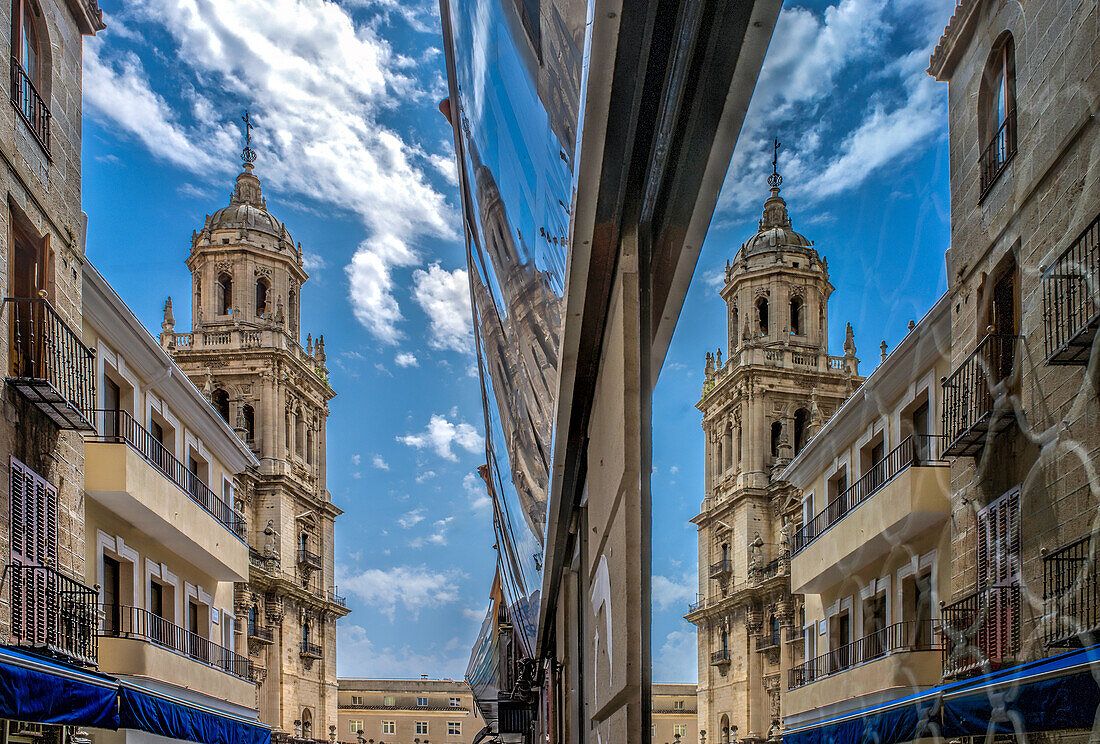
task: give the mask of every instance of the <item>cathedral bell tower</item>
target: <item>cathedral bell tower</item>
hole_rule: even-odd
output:
[[[323,335],[301,344],[300,301],[306,279],[300,245],[295,243],[285,226],[268,211],[259,179],[254,172],[255,153],[250,146],[251,123],[246,114],[246,143],[241,155],[243,163],[228,205],[207,216],[200,230],[193,233],[187,265],[192,274],[192,330],[177,334],[171,298],[166,303],[160,343],[260,459],[260,469],[239,495],[238,507],[247,515],[251,561],[249,581],[236,587],[237,617],[246,617],[236,636],[238,650],[251,656],[261,719],[277,732],[322,740],[337,723],[335,620],[349,612],[334,583],[333,522],[342,511],[332,503],[326,481],[326,422],[334,392],[329,384]]]
[[[698,405],[705,434],[705,491],[702,509],[692,521],[698,526],[699,596],[686,618],[698,627],[700,728],[707,730],[709,742],[777,740],[780,735],[780,695],[787,670],[801,661],[801,645],[787,642],[796,636],[801,641],[801,598],[790,595],[788,538],[801,508],[799,497],[779,476],[792,459],[861,381],[849,324],[844,357],[828,354],[828,301],[832,291],[826,263],[809,239],[793,229],[786,201],[780,195],[781,178],[774,166],[758,229],[727,262],[721,295],[727,306],[727,350],[706,353],[703,392]]]

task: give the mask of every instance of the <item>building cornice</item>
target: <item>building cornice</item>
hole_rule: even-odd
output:
[[[980,0],[959,0],[951,17],[936,47],[930,57],[927,73],[940,82],[949,79],[973,31],[981,4]]]

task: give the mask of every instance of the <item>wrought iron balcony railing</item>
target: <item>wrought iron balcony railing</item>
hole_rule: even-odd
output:
[[[92,410],[95,398],[94,353],[83,344],[78,333],[71,329],[45,298],[6,298],[3,303],[9,308],[10,366],[7,382],[62,429],[93,431]]]
[[[722,649],[711,653],[711,665],[716,665],[729,664],[731,659],[729,649]]]
[[[7,578],[10,584],[10,636],[12,644],[82,665],[95,666],[98,662],[98,647],[96,635],[98,597],[96,591],[50,567],[12,564],[7,566]]]
[[[1020,594],[1018,585],[988,587],[942,608],[943,648],[943,674],[947,677],[998,669],[1015,656],[1019,649]]]
[[[751,583],[759,584],[782,575],[787,575],[789,572],[790,558],[789,552],[784,549],[779,556],[769,561],[750,564],[749,573]]]
[[[319,555],[305,548],[299,548],[298,553],[298,564],[311,569],[318,570],[322,568],[322,560]]]
[[[795,689],[829,676],[843,672],[851,668],[897,653],[941,649],[941,643],[937,620],[899,622],[870,633],[864,637],[795,666],[789,670],[788,689]]]
[[[11,102],[47,156],[51,157],[51,112],[37,90],[26,71],[14,55],[11,59]]]
[[[201,478],[186,467],[157,439],[127,412],[115,410],[96,410],[96,414],[101,422],[101,433],[94,437],[95,441],[125,443],[165,476],[175,485],[240,539],[245,539],[245,519],[219,496],[213,492]]]
[[[303,657],[319,659],[322,657],[322,649],[320,645],[304,639],[301,644],[300,655]]]
[[[1046,644],[1053,647],[1075,647],[1093,645],[1100,629],[1100,584],[1098,580],[1096,550],[1100,545],[1091,535],[1087,535],[1043,557],[1045,634]]]
[[[729,559],[724,559],[711,564],[709,573],[711,578],[717,579],[727,577],[732,573],[732,561]]]
[[[688,611],[688,615],[706,607],[707,599],[705,595],[698,594],[696,601],[689,604]]]
[[[937,435],[911,435],[904,440],[849,488],[827,504],[826,508],[799,529],[791,538],[791,554],[797,554],[824,533],[852,510],[870,498],[902,472],[911,467],[944,466],[949,463],[940,459],[939,452],[943,444],[944,437]]]
[[[326,591],[327,599],[328,601],[346,609],[347,605],[346,597],[338,593],[338,587],[334,587]]]
[[[757,637],[755,647],[757,651],[765,651],[780,646],[782,638],[780,629],[776,628],[774,631]]]
[[[119,605],[102,605],[103,621],[100,636],[142,640],[187,656],[196,661],[215,668],[241,679],[250,680],[249,659],[142,608]]]
[[[1009,427],[1014,419],[1014,411],[997,409],[997,388],[1012,375],[1015,366],[1017,335],[991,334],[984,338],[962,364],[942,383],[943,395],[942,428],[948,442],[942,453],[946,456],[972,456],[981,451],[987,439]]]
[[[1016,112],[1014,108],[1008,110],[1005,120],[980,155],[980,201],[984,199],[1017,152],[1016,123]]]
[[[252,640],[271,645],[274,641],[274,635],[273,628],[269,626],[265,626],[255,621],[249,621],[247,625],[247,633],[249,640]]]
[[[799,626],[790,626],[786,628],[785,635],[785,641],[788,643],[799,643],[804,641],[805,633],[804,628]]]
[[[1043,271],[1042,284],[1044,304],[1045,350],[1048,363],[1058,365],[1087,364],[1093,341],[1100,323],[1100,216],[1097,216],[1067,249],[1054,261],[1053,265]]]

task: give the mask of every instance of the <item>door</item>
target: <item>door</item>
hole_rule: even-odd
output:
[[[995,382],[1005,379],[1011,372],[1014,359],[1015,341],[1014,336],[1017,331],[1015,307],[1016,287],[1016,273],[1014,269],[1003,272],[993,287],[990,317],[990,324],[996,337],[991,348],[991,373]]]
[[[120,567],[119,562],[108,556],[103,556],[103,585],[102,589],[104,617],[103,622],[103,629],[106,635],[117,635],[122,631],[121,624],[121,612],[119,592],[120,586]]]
[[[164,601],[162,585],[155,581],[151,580],[149,590],[149,615],[147,619],[148,626],[147,632],[151,640],[160,643],[164,643],[167,636],[165,629],[167,624],[164,619]]]
[[[45,346],[42,336],[44,325],[45,309],[40,301],[40,294],[45,288],[45,240],[35,239],[14,223],[11,232],[14,245],[11,258],[11,297],[15,299],[11,328],[12,338],[12,376],[19,377],[44,378],[43,357]]]
[[[914,410],[911,419],[913,442],[913,451],[914,465],[918,465],[922,462],[931,459],[930,440],[928,436],[930,432],[929,425],[929,406],[926,401]]]
[[[105,438],[117,439],[121,434],[119,416],[121,397],[120,386],[108,377],[104,377],[104,434]]]
[[[150,420],[150,429],[151,439],[150,448],[151,450],[150,455],[155,465],[162,471],[167,472],[168,468],[168,454],[164,444],[164,431],[162,426],[155,420]]]
[[[858,661],[867,661],[883,655],[890,650],[886,627],[886,594],[880,594],[867,600],[864,605],[864,621],[862,651],[861,657]]]
[[[870,469],[872,473],[871,477],[870,490],[861,495],[862,498],[866,493],[874,492],[885,483],[886,476],[885,449],[885,440],[881,440],[870,449]]]
[[[199,631],[199,606],[193,601],[189,600],[188,605],[187,628],[189,632],[189,654],[194,658],[202,660],[207,660],[206,649],[206,641],[201,635]]]

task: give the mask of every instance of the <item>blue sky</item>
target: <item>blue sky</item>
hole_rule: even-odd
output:
[[[270,208],[304,246],[311,277],[302,295],[303,331],[324,334],[336,397],[329,422],[329,486],[344,515],[336,524],[337,579],[354,612],[340,622],[338,672],[345,676],[461,677],[485,605],[494,563],[489,505],[474,471],[483,458],[482,417],[475,373],[450,130],[435,107],[445,91],[437,5],[431,0],[354,0],[341,4],[317,0],[102,0],[109,28],[85,45],[84,205],[89,217],[87,254],[149,328],[158,328],[164,297],[189,293],[190,278],[184,264],[192,231],[228,200],[241,146],[240,115],[247,107],[256,123],[257,169]],[[654,400],[654,677],[658,682],[695,680],[695,633],[680,617],[696,593],[696,532],[690,523],[702,497],[702,437],[697,410],[705,351],[725,344],[724,309],[716,291],[722,265],[754,230],[766,189],[774,134],[785,144],[779,162],[794,224],[827,256],[835,291],[830,306],[830,344],[839,350],[846,320],[853,323],[864,375],[876,365],[882,339],[892,347],[946,287],[943,256],[949,240],[945,87],[922,72],[954,4],[949,0],[846,0],[785,4],[659,384]],[[189,327],[185,303],[177,303],[177,328]]]

